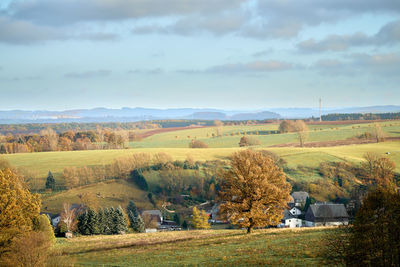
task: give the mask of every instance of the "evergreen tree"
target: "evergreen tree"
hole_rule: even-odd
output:
[[[128,211],[132,211],[132,212],[135,218],[136,217],[138,216],[138,211],[136,206],[133,200],[130,200],[130,201],[127,208]]]
[[[184,220],[182,224],[182,228],[184,229],[188,229],[188,224],[186,220]]]
[[[96,210],[89,208],[87,212],[88,219],[87,222],[87,227],[91,235],[98,234],[99,234],[99,222]]]
[[[55,190],[55,180],[53,175],[50,170],[48,173],[48,175],[46,181],[45,188],[48,189]]]
[[[114,210],[113,217],[113,221],[114,225],[113,232],[115,234],[119,234],[123,233],[127,231],[127,223],[125,215],[123,209],[120,207],[118,207],[118,208]]]
[[[132,228],[132,229],[136,231],[136,223],[138,215],[137,207],[133,201],[134,200],[130,200],[130,201],[127,207],[127,213],[130,225]]]
[[[175,213],[173,219],[178,225],[181,225],[181,219],[178,213]]]
[[[91,233],[89,228],[88,227],[88,213],[86,210],[85,212],[79,215],[78,220],[77,228],[79,233],[83,235],[90,235]]]
[[[311,199],[308,197],[307,197],[304,207],[303,211],[306,212],[307,212],[308,209],[311,204]]]
[[[110,207],[107,211],[107,233],[110,234],[114,234],[115,230],[115,220],[114,222],[115,211],[114,207]]]
[[[144,175],[143,177],[142,170],[140,169],[136,169],[132,171],[130,175],[132,181],[136,183],[140,189],[147,191],[148,189],[148,185],[146,181]]]
[[[142,233],[145,232],[145,224],[141,216],[139,214],[136,221],[136,232]]]
[[[100,208],[97,213],[98,221],[98,228],[99,234],[106,234],[106,230],[107,220],[105,213],[105,210],[102,208]]]
[[[103,228],[103,233],[107,235],[108,235],[112,234],[111,230],[112,224],[112,213],[111,209],[107,208],[104,208]]]

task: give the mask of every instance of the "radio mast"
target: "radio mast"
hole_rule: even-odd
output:
[[[322,122],[322,98],[319,98],[319,114],[320,116],[319,121]]]

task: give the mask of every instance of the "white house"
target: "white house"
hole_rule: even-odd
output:
[[[57,216],[51,219],[52,226],[55,227],[57,226],[60,221],[60,217],[61,219],[60,215]]]
[[[298,216],[302,214],[302,211],[297,207],[293,207],[288,211],[294,216]]]
[[[280,224],[276,227],[283,228],[291,228],[302,227],[302,220],[291,214],[291,212],[287,210],[285,210],[284,213],[284,217],[282,220],[281,224]]]

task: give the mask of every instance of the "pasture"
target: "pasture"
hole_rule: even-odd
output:
[[[124,180],[118,179],[120,180],[110,180],[71,189],[65,191],[52,194],[43,194],[41,198],[42,200],[42,210],[51,213],[58,213],[60,210],[64,202],[69,203],[81,203],[79,196],[86,194],[91,194],[92,203],[94,206],[105,207],[117,207],[120,205],[125,208],[130,200],[134,200],[137,206],[142,209],[151,209],[153,206],[148,199],[147,192],[141,190],[135,185]]]
[[[295,230],[285,229],[271,229],[257,230],[248,236],[243,230],[206,230],[152,233],[144,234],[133,234],[113,236],[91,236],[68,239],[58,239],[56,247],[64,256],[66,261],[73,262],[78,266],[184,266],[188,265],[211,266],[250,266],[258,265],[281,266],[319,266],[323,264],[319,249],[323,246],[323,236],[330,231],[335,231],[331,228],[303,228]]]

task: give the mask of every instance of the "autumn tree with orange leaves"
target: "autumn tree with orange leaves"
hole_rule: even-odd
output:
[[[268,225],[275,225],[279,224],[283,216],[283,212],[287,205],[290,199],[291,186],[287,181],[282,169],[277,166],[271,157],[260,152],[249,150],[234,153],[231,162],[231,168],[223,173],[223,180],[219,197],[222,202],[220,209],[220,213],[233,224],[237,224],[241,228],[247,228],[247,233],[249,233],[256,227],[264,227]]]

